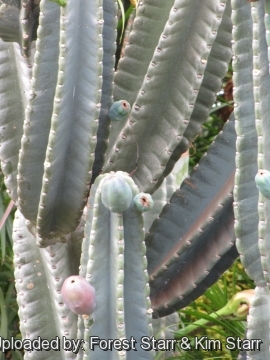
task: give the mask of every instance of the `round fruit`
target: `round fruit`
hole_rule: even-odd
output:
[[[270,199],[270,172],[266,170],[259,170],[256,176],[255,175],[255,180],[257,188],[258,188],[262,195],[268,199]]]
[[[135,206],[138,211],[143,212],[148,211],[153,208],[154,202],[150,194],[144,193],[140,193],[136,195],[133,200]]]
[[[108,208],[111,212],[118,213],[125,211],[130,205],[132,201],[132,189],[122,177],[116,173],[108,176],[104,181],[101,188],[101,199],[104,206]]]
[[[90,315],[93,311],[95,307],[95,291],[93,287],[88,283],[86,279],[80,276],[69,276],[64,282],[62,286],[61,292],[62,296],[64,302],[71,311],[77,314],[82,315]]]
[[[129,114],[130,110],[130,104],[125,100],[120,100],[115,102],[114,102],[109,109],[108,113],[108,117],[113,121],[117,121],[121,120],[127,116]]]

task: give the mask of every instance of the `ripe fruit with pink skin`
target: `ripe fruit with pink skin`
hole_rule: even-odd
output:
[[[69,276],[64,282],[62,286],[61,292],[63,300],[69,309],[73,312],[80,315],[90,315],[93,311],[95,307],[95,290],[83,277],[79,276]]]

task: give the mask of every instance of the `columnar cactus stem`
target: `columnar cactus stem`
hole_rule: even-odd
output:
[[[268,60],[270,64],[270,1],[268,0],[264,0],[265,9],[265,13],[264,17],[266,33],[266,39],[268,46]],[[269,70],[270,72],[270,69]]]
[[[256,281],[263,281],[263,275],[258,246],[257,242],[258,236],[258,226],[259,218],[257,210],[258,198],[258,192],[254,180],[256,174],[258,170],[257,159],[257,134],[254,121],[255,116],[254,107],[253,82],[252,73],[253,66],[252,57],[252,29],[251,8],[249,3],[238,0],[232,1],[232,20],[234,25],[233,32],[233,48],[234,56],[233,61],[234,73],[233,77],[235,89],[234,91],[235,105],[236,127],[237,138],[236,145],[236,168],[234,194],[234,203],[236,243],[240,256],[242,262],[249,276]],[[247,217],[246,210],[249,209],[250,212]],[[241,150],[246,148],[245,152]]]
[[[270,163],[269,149],[270,145],[269,136],[270,119],[269,121],[270,86],[269,66],[265,36],[264,15],[264,8],[263,3],[259,2],[252,5],[253,31],[253,77],[254,89],[255,111],[256,126],[258,137],[258,169],[265,169],[270,170]],[[260,194],[258,206],[259,220],[259,247],[264,277],[267,283],[268,287],[270,287],[270,271],[269,267],[270,259],[269,249],[270,243],[270,221],[269,217],[270,211],[270,201]]]
[[[264,23],[264,7],[262,1],[250,4],[236,0],[232,1],[233,9],[233,21],[235,25],[233,33],[235,44],[233,48],[235,57],[233,64],[235,71],[234,77],[235,93],[237,144],[236,163],[237,167],[234,192],[235,198],[235,230],[237,238],[237,246],[243,263],[249,275],[256,283],[255,295],[248,318],[247,339],[262,339],[261,346],[248,353],[249,359],[254,360],[265,359],[269,354],[269,322],[270,318],[269,305],[269,292],[267,286],[269,286],[269,260],[268,256],[269,242],[268,238],[269,230],[269,200],[265,199],[262,195],[258,196],[258,190],[255,183],[255,176],[257,171],[263,168],[268,169],[270,165],[268,152],[269,146],[269,106],[270,100],[269,95],[270,83]],[[251,49],[253,49],[253,63],[251,59]]]
[[[20,55],[20,49],[17,43],[7,43],[0,40],[0,64],[1,68],[0,89],[1,100],[0,119],[0,135],[1,145],[0,149],[1,167],[5,177],[5,183],[10,196],[16,203],[17,199],[17,177],[18,171],[17,167],[23,129],[24,109],[26,105],[27,101],[30,79],[31,69],[28,68],[26,63]]]
[[[57,80],[59,51],[59,47],[54,46],[55,42],[59,42],[60,18],[60,7],[56,4],[46,0],[42,0],[40,4],[40,10],[38,34],[32,74],[31,87],[29,94],[29,100],[25,112],[24,131],[21,150],[19,155],[18,174],[19,172],[18,185],[18,204],[21,211],[27,219],[36,225],[38,207],[40,196],[46,151],[51,123],[51,118],[53,110],[53,102]],[[43,51],[44,47],[49,49],[49,54]],[[34,152],[31,150],[35,148]]]
[[[107,187],[111,177],[110,173],[98,177],[94,185],[94,195],[91,190],[89,209],[89,218],[92,222],[87,234],[88,237],[90,229],[89,259],[85,278],[94,286],[96,293],[96,309],[90,318],[84,320],[84,337],[87,342],[92,336],[97,336],[101,339],[110,339],[135,338],[137,351],[132,350],[126,352],[124,349],[118,352],[114,351],[105,354],[96,344],[95,349],[85,349],[85,354],[91,360],[106,356],[107,359],[135,359],[140,355],[142,359],[152,359],[152,353],[143,351],[139,345],[141,337],[150,334],[149,321],[151,314],[147,269],[146,250],[144,243],[143,218],[141,213],[137,211],[132,203],[128,209],[122,213],[113,213],[103,205],[101,194],[103,187]],[[121,177],[132,189],[133,197],[138,193],[138,189],[128,175],[121,172],[115,174]],[[134,324],[139,321],[140,325],[139,330]],[[104,256],[109,253],[110,255],[104,262]],[[89,243],[87,236],[83,242]],[[83,326],[79,324],[81,331],[83,331]],[[102,284],[100,280],[101,275],[103,279]],[[83,275],[84,270],[80,269]]]
[[[48,341],[57,339],[58,343],[57,348],[62,351],[58,352],[52,350],[48,352],[36,351],[26,353],[26,359],[33,359],[44,360],[49,358],[53,360],[60,359],[74,359],[76,354],[71,351],[64,352],[62,340],[64,335],[67,339],[75,339],[76,333],[76,326],[77,316],[68,309],[63,302],[61,295],[61,287],[63,282],[70,274],[68,247],[66,244],[56,244],[41,250],[35,243],[35,238],[27,229],[25,223],[25,218],[17,211],[15,218],[13,234],[14,240],[14,255],[15,273],[17,296],[19,307],[20,318],[23,325],[24,337],[32,340],[36,339],[40,336]],[[40,331],[40,324],[43,324],[42,337]],[[48,286],[43,286],[45,282]]]

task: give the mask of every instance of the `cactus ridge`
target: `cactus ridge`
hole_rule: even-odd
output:
[[[232,2],[232,20],[234,25],[233,32],[233,52],[238,58],[240,62],[233,60],[233,65],[235,70],[233,79],[235,88],[234,94],[236,106],[235,109],[237,140],[236,143],[236,169],[234,195],[235,202],[234,211],[236,220],[235,224],[236,244],[241,257],[241,260],[250,278],[254,279],[256,282],[263,279],[258,243],[253,241],[258,238],[258,224],[259,218],[257,210],[258,198],[258,192],[255,185],[254,179],[258,170],[257,159],[257,147],[258,145],[257,134],[254,121],[255,116],[252,72],[253,68],[252,57],[252,26],[251,9],[250,4],[236,0]],[[247,208],[249,212],[247,215]]]
[[[27,93],[29,86],[31,70],[27,66],[26,62],[20,55],[20,50],[18,44],[14,43],[6,43],[0,40],[0,60],[1,68],[0,91],[1,95],[0,124],[0,137],[1,145],[0,149],[1,167],[5,177],[5,182],[9,196],[17,203],[17,186],[18,164],[18,156],[21,145],[21,140],[23,132],[24,106],[27,101]]]
[[[253,23],[253,79],[254,89],[255,111],[255,122],[258,138],[258,157],[257,161],[259,169],[270,168],[270,156],[268,155],[268,151],[270,144],[267,134],[270,124],[269,117],[270,105],[270,94],[267,93],[270,91],[270,84],[269,65],[265,35],[266,30],[264,21],[265,15],[263,3],[252,4],[251,10]],[[270,276],[268,273],[268,269],[270,258],[269,252],[270,240],[269,234],[270,230],[270,222],[269,218],[270,212],[269,201],[264,197],[259,195],[258,205],[259,221],[258,234],[259,240],[258,242],[264,278],[269,288],[270,285]]]
[[[108,117],[108,110],[113,102],[113,88],[115,72],[114,71],[115,62],[116,42],[117,33],[116,29],[117,25],[117,11],[118,9],[116,1],[107,0],[103,0],[103,21],[104,19],[102,34],[103,41],[102,78],[101,106],[99,116],[99,120],[97,134],[97,142],[95,150],[95,157],[93,166],[91,183],[93,183],[96,178],[101,172],[104,164],[106,152],[109,144],[108,140],[110,132],[110,121]]]
[[[225,10],[219,27],[217,31],[217,35],[210,52],[204,74],[203,80],[198,92],[198,95],[187,127],[180,142],[172,153],[161,177],[155,186],[155,190],[159,187],[164,178],[169,175],[180,156],[187,151],[191,143],[200,132],[202,125],[207,119],[210,110],[213,105],[216,98],[216,94],[219,90],[221,86],[221,79],[225,77],[232,54],[231,47],[232,34],[231,9],[231,5],[229,1],[227,1]],[[220,49],[222,46],[222,55]]]
[[[24,333],[26,338],[37,339],[40,334],[40,324],[43,324],[42,337],[49,340],[64,336],[71,339],[76,337],[76,317],[63,303],[61,295],[61,286],[66,277],[70,275],[70,268],[67,264],[67,247],[63,244],[57,244],[46,249],[41,249],[36,245],[34,236],[28,232],[25,223],[25,219],[17,209],[13,232],[15,258],[14,258],[17,299],[20,308],[19,313]],[[74,359],[74,353],[57,352],[50,350],[49,352],[35,351],[31,353],[27,352],[26,359],[33,359],[44,360],[48,358],[54,360],[59,359]],[[43,286],[45,280],[49,286]],[[52,325],[52,318],[57,319]]]
[[[81,216],[82,210],[86,202],[91,178],[91,169],[94,158],[94,148],[96,144],[97,121],[99,114],[100,106],[101,68],[99,64],[102,59],[102,8],[98,2],[89,2],[85,0],[80,0],[79,3],[68,2],[67,6],[61,9],[60,48],[60,58],[57,83],[51,127],[45,161],[42,187],[38,213],[37,227],[39,236],[44,239],[43,246],[50,242],[50,238],[69,233],[75,229]],[[79,33],[78,26],[81,23],[85,24]],[[75,40],[76,46],[70,44]],[[72,78],[68,77],[69,73],[73,74]],[[59,211],[57,218],[53,215]],[[70,145],[71,138],[74,145]],[[59,153],[59,149],[66,150]],[[70,193],[70,186],[74,191]],[[70,196],[74,196],[73,201]]]
[[[226,2],[221,2],[216,7],[216,2],[212,1],[206,3],[198,2],[197,9],[188,1],[176,1],[170,13],[168,22],[165,26],[142,85],[131,111],[128,124],[123,130],[121,138],[117,142],[113,152],[109,154],[109,163],[105,164],[104,170],[107,172],[118,169],[131,173],[137,167],[132,176],[141,191],[152,193],[156,183],[163,172],[164,168],[170,157],[172,152],[179,143],[188,124],[202,81],[208,57],[218,29],[225,7]],[[192,31],[186,31],[186,18],[195,18],[199,19]],[[203,38],[201,36],[200,21],[204,21],[207,26]],[[184,48],[187,43],[197,44],[196,50]],[[187,81],[186,76],[181,70],[182,66],[188,68],[189,80]],[[158,117],[160,126],[155,126],[155,121]],[[193,58],[188,58],[191,53]],[[166,92],[169,87],[170,93]],[[124,159],[122,154],[126,154]]]
[[[53,101],[55,94],[55,89],[57,82],[59,48],[54,46],[55,42],[59,43],[60,17],[60,9],[58,5],[49,1],[42,0],[40,4],[40,15],[39,19],[38,36],[36,43],[36,49],[32,73],[31,88],[25,114],[24,128],[22,145],[19,157],[18,171],[19,175],[18,184],[18,204],[23,215],[35,225],[36,223],[39,202],[42,184],[42,178],[44,170],[44,165],[53,109]],[[48,48],[48,53],[43,50]]]

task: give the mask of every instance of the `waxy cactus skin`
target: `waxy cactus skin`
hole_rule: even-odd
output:
[[[154,202],[151,195],[146,193],[139,193],[134,197],[133,201],[136,209],[141,212],[144,212],[148,211],[153,208]]]
[[[108,117],[113,121],[119,121],[123,119],[129,114],[130,110],[130,104],[125,100],[121,100],[114,102],[111,106],[108,112]]]
[[[64,282],[61,291],[62,296],[65,303],[70,310],[75,313],[79,315],[90,315],[93,311],[95,307],[95,291],[93,287],[88,283],[86,279],[80,276],[69,276]]]
[[[256,185],[261,194],[268,199],[270,199],[270,171],[264,170],[259,170],[255,178]]]
[[[111,212],[118,213],[125,211],[130,205],[132,201],[132,191],[130,187],[124,179],[117,173],[108,176],[104,181],[101,190],[101,199],[104,206],[108,208]]]

